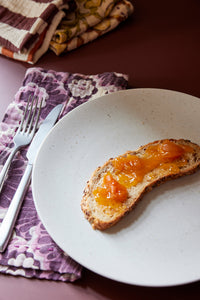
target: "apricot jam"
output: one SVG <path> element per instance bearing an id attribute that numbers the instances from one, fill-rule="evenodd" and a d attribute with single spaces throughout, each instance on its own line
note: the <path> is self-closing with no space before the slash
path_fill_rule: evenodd
<path id="1" fill-rule="evenodd" d="M 158 167 L 160 173 L 167 171 L 171 173 L 171 174 L 180 172 L 180 167 L 184 166 L 187 162 L 184 156 L 185 152 L 193 152 L 193 148 L 189 146 L 182 145 L 178 145 L 172 141 L 168 140 L 165 140 L 161 142 L 162 143 L 149 145 L 143 152 L 141 155 L 136 155 L 128 154 L 124 156 L 119 156 L 112 160 L 112 164 L 114 168 L 114 177 L 109 173 L 105 174 L 102 186 L 93 191 L 94 196 L 96 201 L 104 205 L 110 205 L 110 201 L 119 203 L 123 203 L 127 199 L 128 195 L 127 189 L 133 186 L 135 186 L 142 181 L 145 175 L 149 173 L 151 177 L 151 172 Z"/>
<path id="2" fill-rule="evenodd" d="M 93 193 L 97 202 L 100 204 L 107 205 L 109 204 L 113 206 L 121 203 L 125 201 L 126 201 L 128 194 L 127 189 L 116 180 L 113 177 L 110 173 L 106 173 L 108 174 L 105 174 L 103 179 L 103 183 L 101 187 L 97 187 L 97 189 L 93 191 Z"/>

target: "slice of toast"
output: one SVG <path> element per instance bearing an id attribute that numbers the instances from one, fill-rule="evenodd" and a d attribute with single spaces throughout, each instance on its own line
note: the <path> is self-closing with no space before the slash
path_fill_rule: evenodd
<path id="1" fill-rule="evenodd" d="M 91 224 L 93 229 L 104 230 L 112 226 L 133 209 L 143 195 L 154 187 L 168 180 L 194 173 L 200 167 L 200 146 L 188 140 L 181 139 L 177 140 L 173 139 L 167 139 L 165 140 L 159 140 L 141 147 L 135 151 L 129 151 L 124 154 L 114 158 L 109 159 L 104 165 L 96 169 L 87 183 L 81 203 L 81 208 L 86 218 Z M 141 163 L 137 173 L 132 165 L 137 165 L 137 160 Z M 111 185 L 118 186 L 113 190 L 107 179 L 112 179 Z M 105 180 L 109 183 L 107 184 Z"/>

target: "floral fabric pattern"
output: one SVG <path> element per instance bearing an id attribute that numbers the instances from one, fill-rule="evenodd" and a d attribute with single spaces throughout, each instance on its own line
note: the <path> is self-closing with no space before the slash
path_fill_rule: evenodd
<path id="1" fill-rule="evenodd" d="M 67 15 L 63 18 L 54 34 L 50 43 L 50 49 L 54 51 L 58 55 L 64 52 L 67 52 L 87 43 L 92 41 L 102 35 L 112 30 L 118 26 L 121 22 L 125 20 L 131 15 L 133 11 L 133 7 L 130 1 L 126 0 L 76 0 L 77 8 L 75 11 Z"/>
<path id="2" fill-rule="evenodd" d="M 40 122 L 44 119 L 51 109 L 58 104 L 64 103 L 64 108 L 61 114 L 60 118 L 71 110 L 85 102 L 106 94 L 127 88 L 127 76 L 119 73 L 111 72 L 95 75 L 74 74 L 61 72 L 49 71 L 39 68 L 30 68 L 27 71 L 22 85 L 16 94 L 14 100 L 8 107 L 3 120 L 0 124 L 0 171 L 13 147 L 12 140 L 21 119 L 28 98 L 30 94 L 38 95 L 40 101 L 45 98 L 40 118 Z M 58 247 L 49 235 L 38 217 L 34 204 L 30 185 L 26 195 L 18 218 L 16 222 L 12 237 L 5 252 L 0 254 L 0 272 L 7 274 L 18 275 L 33 278 L 31 277 L 73 282 L 82 276 L 82 267 Z M 7 178 L 2 189 L 0 196 L 0 220 L 2 221 L 23 174 L 27 163 L 26 154 L 28 146 L 16 154 L 10 167 Z"/>

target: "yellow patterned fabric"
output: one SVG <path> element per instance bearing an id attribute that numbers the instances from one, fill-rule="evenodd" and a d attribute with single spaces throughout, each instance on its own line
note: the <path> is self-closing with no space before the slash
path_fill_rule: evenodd
<path id="1" fill-rule="evenodd" d="M 54 34 L 50 43 L 50 49 L 54 51 L 58 56 L 62 53 L 67 52 L 76 48 L 82 45 L 92 41 L 102 35 L 112 30 L 117 27 L 120 23 L 128 18 L 132 13 L 134 9 L 130 1 L 126 0 L 76 0 L 77 7 L 75 11 L 69 14 L 69 12 L 62 20 Z"/>

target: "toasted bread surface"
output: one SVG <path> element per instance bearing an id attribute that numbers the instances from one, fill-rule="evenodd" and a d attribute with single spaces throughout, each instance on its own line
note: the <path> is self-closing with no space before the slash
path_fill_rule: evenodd
<path id="1" fill-rule="evenodd" d="M 125 201 L 121 202 L 116 202 L 116 205 L 108 201 L 102 204 L 97 201 L 94 194 L 95 190 L 102 186 L 105 175 L 109 173 L 117 180 L 119 178 L 115 168 L 114 159 L 112 158 L 107 161 L 103 166 L 99 167 L 94 171 L 85 188 L 83 197 L 81 203 L 81 208 L 86 218 L 92 225 L 93 229 L 104 230 L 114 225 L 128 213 L 132 210 L 146 192 L 150 191 L 153 187 L 159 185 L 165 181 L 193 173 L 199 169 L 200 163 L 200 146 L 188 140 L 180 139 L 177 140 L 173 139 L 168 139 L 164 140 L 159 140 L 140 147 L 137 151 L 128 151 L 118 157 L 123 157 L 132 156 L 140 158 L 144 157 L 148 151 L 153 146 L 158 146 L 166 143 L 166 141 L 185 148 L 189 147 L 190 151 L 185 151 L 183 155 L 172 161 L 178 165 L 173 169 L 170 165 L 170 163 L 166 164 L 164 168 L 160 165 L 148 171 L 144 176 L 141 181 L 136 184 L 127 187 L 127 197 Z"/>

